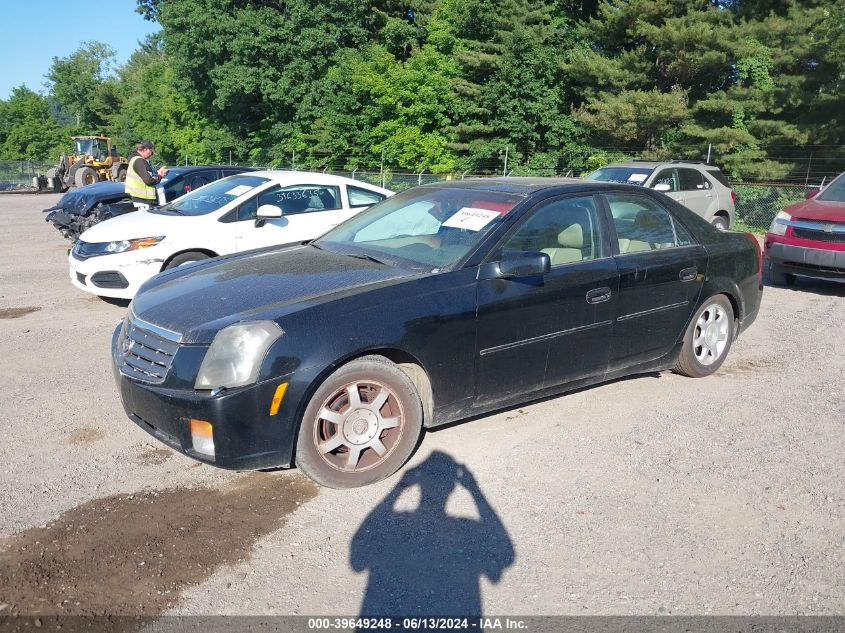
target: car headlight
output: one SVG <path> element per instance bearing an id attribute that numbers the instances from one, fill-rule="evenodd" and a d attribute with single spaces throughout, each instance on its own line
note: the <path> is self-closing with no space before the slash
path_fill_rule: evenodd
<path id="1" fill-rule="evenodd" d="M 113 241 L 107 244 L 105 248 L 105 253 L 119 253 L 146 248 L 156 245 L 163 240 L 166 236 L 160 236 L 156 237 L 149 237 L 127 240 Z"/>
<path id="2" fill-rule="evenodd" d="M 262 361 L 269 348 L 283 333 L 277 324 L 271 321 L 251 321 L 234 324 L 223 329 L 216 334 L 202 362 L 195 384 L 196 389 L 212 389 L 220 387 L 230 388 L 250 384 L 256 382 Z"/>
<path id="3" fill-rule="evenodd" d="M 788 226 L 786 223 L 792 220 L 792 216 L 784 211 L 780 211 L 775 217 L 770 225 L 769 232 L 775 235 L 785 235 Z"/>

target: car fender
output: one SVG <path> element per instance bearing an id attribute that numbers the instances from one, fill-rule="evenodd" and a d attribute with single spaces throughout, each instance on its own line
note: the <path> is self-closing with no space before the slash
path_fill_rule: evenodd
<path id="1" fill-rule="evenodd" d="M 692 314 L 694 315 L 697 310 L 709 299 L 718 294 L 723 294 L 727 296 L 731 303 L 734 313 L 735 322 L 743 320 L 745 313 L 745 308 L 743 295 L 739 287 L 734 280 L 723 276 L 706 278 L 699 295 L 698 304 Z M 735 328 L 735 335 L 738 329 Z"/>
<path id="2" fill-rule="evenodd" d="M 174 251 L 163 259 L 161 270 L 164 271 L 169 263 L 178 256 L 187 253 L 198 252 L 206 255 L 211 258 L 219 256 L 218 254 L 208 248 L 202 247 L 190 248 L 192 247 L 186 247 Z"/>

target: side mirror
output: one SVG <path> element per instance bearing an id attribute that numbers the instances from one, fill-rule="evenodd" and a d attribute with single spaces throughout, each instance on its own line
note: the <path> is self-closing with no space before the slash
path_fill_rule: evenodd
<path id="1" fill-rule="evenodd" d="M 280 207 L 268 204 L 259 206 L 256 213 L 255 226 L 257 228 L 264 226 L 268 219 L 276 219 L 282 217 L 282 211 Z"/>
<path id="2" fill-rule="evenodd" d="M 273 205 L 265 204 L 258 207 L 257 212 L 257 217 L 267 219 L 271 219 L 278 218 L 282 217 L 282 211 L 280 207 Z"/>
<path id="3" fill-rule="evenodd" d="M 672 191 L 671 190 L 671 186 L 667 184 L 663 183 L 655 184 L 652 188 L 657 191 L 664 192 Z"/>
<path id="4" fill-rule="evenodd" d="M 502 258 L 496 265 L 496 276 L 500 278 L 514 278 L 535 276 L 545 274 L 549 272 L 551 267 L 551 261 L 548 254 L 540 252 L 529 251 L 525 252 L 521 251 L 505 251 Z"/>
<path id="5" fill-rule="evenodd" d="M 805 199 L 810 199 L 814 197 L 820 192 L 820 188 L 810 188 L 805 194 Z"/>

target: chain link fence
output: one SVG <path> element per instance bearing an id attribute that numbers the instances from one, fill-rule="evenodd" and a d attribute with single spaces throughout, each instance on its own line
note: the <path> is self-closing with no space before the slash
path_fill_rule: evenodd
<path id="1" fill-rule="evenodd" d="M 23 191 L 33 188 L 32 182 L 34 176 L 45 173 L 50 167 L 55 167 L 55 162 L 24 160 L 8 161 L 0 161 L 0 191 Z"/>
<path id="2" fill-rule="evenodd" d="M 768 228 L 776 214 L 788 205 L 803 199 L 812 185 L 788 183 L 755 183 L 735 182 L 730 184 L 736 194 L 736 229 L 763 232 Z M 419 185 L 466 178 L 489 177 L 493 174 L 450 174 L 414 173 L 390 171 L 377 172 L 353 170 L 326 172 L 378 185 L 397 192 Z M 31 191 L 33 177 L 43 174 L 55 164 L 43 161 L 0 161 L 0 191 Z M 557 176 L 573 176 L 570 170 Z M 265 167 L 261 165 L 251 165 L 255 167 Z"/>
<path id="3" fill-rule="evenodd" d="M 777 183 L 730 183 L 737 197 L 736 204 L 736 230 L 747 230 L 755 232 L 764 232 L 768 229 L 776 214 L 789 205 L 804 199 L 807 193 L 812 187 L 808 185 L 804 185 Z"/>

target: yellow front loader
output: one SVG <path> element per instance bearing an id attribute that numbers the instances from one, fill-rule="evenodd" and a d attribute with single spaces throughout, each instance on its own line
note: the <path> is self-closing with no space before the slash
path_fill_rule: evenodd
<path id="1" fill-rule="evenodd" d="M 41 191 L 63 192 L 75 186 L 79 187 L 106 180 L 121 182 L 125 180 L 128 163 L 126 158 L 118 154 L 109 137 L 102 135 L 94 136 L 74 136 L 75 152 L 69 155 L 63 153 L 57 166 L 48 170 L 46 174 L 35 178 L 35 186 Z"/>

